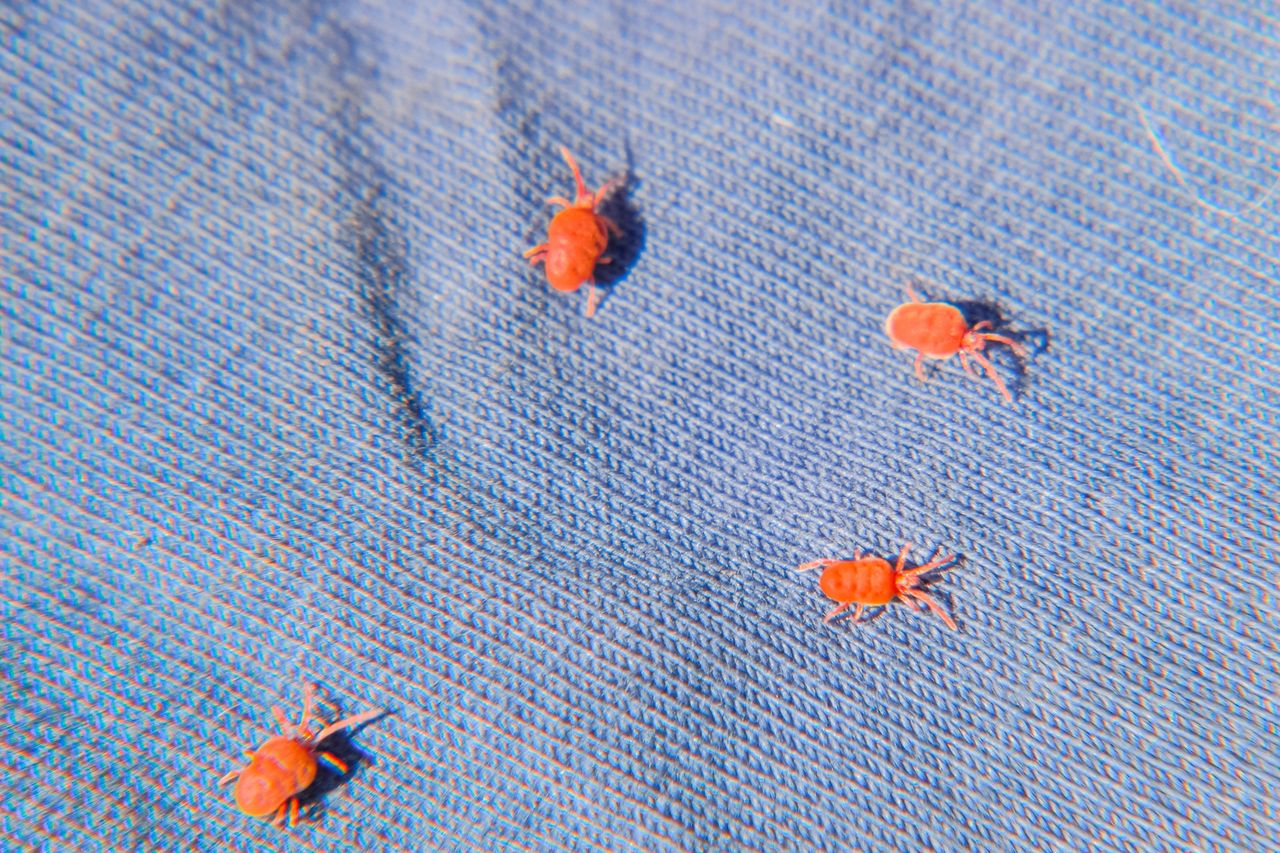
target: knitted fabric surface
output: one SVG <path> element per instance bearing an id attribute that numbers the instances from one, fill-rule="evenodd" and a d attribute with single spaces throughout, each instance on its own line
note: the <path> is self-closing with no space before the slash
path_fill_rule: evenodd
<path id="1" fill-rule="evenodd" d="M 1262 850 L 1280 834 L 1278 479 L 1280 6 L 1242 2 L 613 2 L 6 0 L 0 3 L 0 437 L 0 848 L 27 850 Z M 219 778 L 276 731 L 272 705 L 297 720 L 304 684 L 317 683 L 326 720 L 381 707 L 388 713 L 329 741 L 353 766 L 302 798 L 303 821 L 286 830 L 242 813 Z M 521 253 L 546 239 L 551 197 L 574 195 L 564 144 L 593 188 L 618 179 L 604 211 L 619 224 L 595 317 L 584 317 L 585 293 L 556 293 Z M 799 563 L 861 552 L 893 560 L 906 542 L 911 566 L 954 552 L 958 563 L 925 585 L 959 628 L 897 602 L 857 623 L 821 620 L 832 605 Z M 952 360 L 928 362 L 923 384 L 882 327 L 909 287 L 1025 344 L 1025 359 L 994 342 L 984 350 L 1014 401 Z"/>

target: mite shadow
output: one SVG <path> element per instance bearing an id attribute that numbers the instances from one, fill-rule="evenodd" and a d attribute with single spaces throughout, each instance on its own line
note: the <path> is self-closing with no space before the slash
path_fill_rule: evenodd
<path id="1" fill-rule="evenodd" d="M 1022 344 L 1027 350 L 1027 355 L 1024 359 L 1009 351 L 1015 366 L 1016 377 L 1010 385 L 1015 397 L 1020 396 L 1026 382 L 1027 370 L 1027 362 L 1049 350 L 1050 336 L 1048 330 L 1043 328 L 1021 330 L 1009 327 L 1008 322 L 999 306 L 994 302 L 982 300 L 951 301 L 961 312 L 970 326 L 985 322 L 990 323 L 989 331 L 1005 335 Z M 1004 345 L 996 345 L 998 349 L 1009 350 Z"/>
<path id="2" fill-rule="evenodd" d="M 364 764 L 371 761 L 367 755 L 353 745 L 351 737 L 352 730 L 343 729 L 327 737 L 319 747 L 320 751 L 329 753 L 347 766 L 347 772 L 343 774 L 323 760 L 317 761 L 317 775 L 311 786 L 298 798 L 300 810 L 312 821 L 320 820 L 327 809 L 327 796 L 353 779 Z M 374 720 L 357 727 L 357 731 L 371 724 Z"/>
<path id="3" fill-rule="evenodd" d="M 844 627 L 851 630 L 877 622 L 891 612 L 898 611 L 899 618 L 916 617 L 938 619 L 936 615 L 932 613 L 922 604 L 916 609 L 910 604 L 900 600 L 886 605 L 870 608 L 855 622 L 850 615 L 838 618 L 830 624 L 834 627 Z M 952 612 L 952 599 L 950 594 L 937 590 L 936 585 L 926 586 L 926 590 L 950 615 Z"/>
<path id="4" fill-rule="evenodd" d="M 639 185 L 632 170 L 628 151 L 628 166 L 615 189 L 602 200 L 597 212 L 612 221 L 618 227 L 618 233 L 610 235 L 606 255 L 612 259 L 610 263 L 597 265 L 594 273 L 597 284 L 605 291 L 606 300 L 613 287 L 625 279 L 643 251 L 645 242 L 645 226 L 638 210 L 631 199 L 631 194 Z"/>
<path id="5" fill-rule="evenodd" d="M 838 618 L 831 623 L 832 626 L 846 629 L 851 631 L 863 626 L 876 622 L 883 618 L 890 611 L 890 604 L 873 608 L 869 612 L 865 612 L 858 620 L 854 621 L 851 615 L 844 615 L 844 618 Z"/>

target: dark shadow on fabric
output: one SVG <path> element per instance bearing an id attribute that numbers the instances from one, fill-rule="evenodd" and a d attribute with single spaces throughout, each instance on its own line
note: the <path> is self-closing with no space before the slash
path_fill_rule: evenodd
<path id="1" fill-rule="evenodd" d="M 390 398 L 406 453 L 421 463 L 428 462 L 439 435 L 428 415 L 429 405 L 416 388 L 405 343 L 408 338 L 402 319 L 402 305 L 410 279 L 404 233 L 396 227 L 387 190 L 389 182 L 365 130 L 369 122 L 361 108 L 376 87 L 377 61 L 362 56 L 356 35 L 347 28 L 335 4 L 314 0 L 283 5 L 262 0 L 235 0 L 214 5 L 208 12 L 216 32 L 224 33 L 236 66 L 278 62 L 288 64 L 290 74 L 306 74 L 315 78 L 315 90 L 328 97 L 330 111 L 325 129 L 339 178 L 339 204 L 343 205 L 343 242 L 354 258 L 356 293 L 368 326 L 379 393 Z M 266 36 L 276 29 L 271 21 L 292 31 L 292 36 L 279 46 L 280 54 L 254 54 L 251 63 L 235 52 L 253 49 L 246 46 L 272 43 Z M 247 88 L 239 82 L 226 84 L 230 103 L 239 111 L 258 113 L 257 98 L 242 97 Z M 213 152 L 219 149 L 212 142 L 198 138 L 199 128 L 189 131 L 192 139 Z M 251 84 L 260 79 L 250 74 Z"/>
<path id="2" fill-rule="evenodd" d="M 347 766 L 347 773 L 341 773 L 323 760 L 317 761 L 318 772 L 314 782 L 299 798 L 299 808 L 309 821 L 321 820 L 326 809 L 325 800 L 328 794 L 352 780 L 364 763 L 371 761 L 367 755 L 353 745 L 350 730 L 341 730 L 326 738 L 319 746 L 319 750 L 331 754 Z"/>
<path id="3" fill-rule="evenodd" d="M 631 199 L 632 192 L 639 186 L 632 167 L 629 145 L 627 152 L 628 167 L 615 189 L 606 196 L 596 211 L 611 220 L 618 228 L 618 235 L 610 235 L 606 255 L 612 259 L 610 263 L 596 265 L 595 278 L 598 285 L 606 290 L 606 298 L 610 289 L 625 279 L 644 249 L 646 232 L 643 220 Z"/>
<path id="4" fill-rule="evenodd" d="M 957 553 L 949 563 L 923 575 L 919 589 L 934 598 L 945 612 L 949 614 L 959 627 L 963 624 L 956 616 L 953 609 L 953 597 L 944 579 L 962 568 L 967 563 L 967 556 Z M 916 615 L 941 622 L 940 618 L 926 607 L 922 602 Z M 945 553 L 939 549 L 933 553 Z M 942 630 L 947 630 L 945 623 Z M 912 609 L 909 603 L 907 609 Z"/>
<path id="5" fill-rule="evenodd" d="M 1050 337 L 1046 328 L 1018 331 L 1007 328 L 1007 322 L 999 306 L 994 302 L 983 300 L 965 300 L 952 302 L 961 312 L 970 326 L 985 322 L 991 323 L 989 331 L 1007 336 L 1027 347 L 1027 358 L 1019 357 L 1005 346 L 998 344 L 991 345 L 985 352 L 989 358 L 993 351 L 1005 350 L 1009 352 L 1010 359 L 1015 367 L 1016 374 L 1009 388 L 1016 398 L 1020 396 L 1027 379 L 1027 363 L 1032 358 L 1048 350 Z"/>
<path id="6" fill-rule="evenodd" d="M 888 613 L 889 609 L 887 605 L 874 608 L 864 612 L 861 618 L 856 621 L 850 616 L 840 619 L 835 620 L 834 624 L 839 626 L 842 622 L 847 629 L 853 630 L 861 626 L 868 625 L 881 619 Z"/>
<path id="7" fill-rule="evenodd" d="M 382 393 L 389 397 L 400 422 L 400 437 L 409 454 L 426 463 L 440 438 L 428 414 L 428 404 L 416 388 L 405 343 L 409 338 L 401 318 L 401 307 L 410 279 L 407 260 L 407 242 L 403 232 L 393 226 L 394 218 L 388 209 L 387 180 L 383 167 L 372 159 L 362 129 L 366 119 L 352 97 L 337 112 L 337 159 L 344 172 L 343 191 L 351 210 L 346 225 L 348 242 L 355 259 L 357 293 L 372 333 L 376 372 L 383 382 Z"/>

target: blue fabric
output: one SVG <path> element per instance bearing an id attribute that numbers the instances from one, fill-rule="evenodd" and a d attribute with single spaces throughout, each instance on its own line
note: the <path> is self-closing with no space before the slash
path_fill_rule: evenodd
<path id="1" fill-rule="evenodd" d="M 1280 833 L 1278 532 L 1277 89 L 1280 31 L 1275 3 L 734 3 L 209 2 L 5 2 L 0 8 L 3 145 L 0 149 L 0 539 L 2 846 L 7 849 L 1262 850 Z M 308 806 L 312 821 L 285 833 L 241 814 L 218 778 L 271 733 L 273 703 L 296 716 L 305 682 L 318 682 L 329 714 L 389 709 L 345 742 L 358 767 Z M 592 187 L 625 173 L 625 245 L 598 316 L 583 318 L 584 293 L 558 294 L 519 255 L 546 235 L 547 197 L 572 191 L 559 144 L 576 154 Z M 909 284 L 1023 335 L 1030 358 L 988 349 L 1017 404 L 944 362 L 921 385 L 880 327 Z M 961 628 L 898 605 L 858 628 L 819 621 L 830 605 L 798 562 L 862 550 L 891 557 L 909 540 L 915 563 L 941 548 L 963 558 L 929 587 Z"/>

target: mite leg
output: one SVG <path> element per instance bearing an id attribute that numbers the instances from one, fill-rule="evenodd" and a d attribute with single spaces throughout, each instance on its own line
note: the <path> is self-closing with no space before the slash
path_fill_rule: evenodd
<path id="1" fill-rule="evenodd" d="M 904 594 L 922 601 L 932 612 L 941 617 L 951 630 L 958 630 L 956 623 L 950 617 L 931 596 L 924 592 L 919 590 L 911 590 Z"/>
<path id="2" fill-rule="evenodd" d="M 598 219 L 600 219 L 614 238 L 621 238 L 622 232 L 620 228 L 614 220 L 608 217 L 598 214 L 597 215 Z M 603 192 L 603 186 L 601 192 Z"/>
<path id="3" fill-rule="evenodd" d="M 895 574 L 902 573 L 906 558 L 912 546 L 912 544 L 908 542 L 902 548 L 898 556 L 894 570 Z"/>
<path id="4" fill-rule="evenodd" d="M 313 739 L 313 743 L 319 743 L 336 731 L 344 728 L 357 726 L 382 715 L 385 711 L 379 707 L 365 712 L 344 718 L 327 726 Z"/>
<path id="5" fill-rule="evenodd" d="M 302 716 L 298 725 L 298 730 L 302 733 L 309 735 L 310 731 L 309 723 L 314 717 L 314 708 L 316 692 L 316 686 L 310 683 L 304 686 L 303 694 L 304 700 L 304 706 Z"/>
<path id="6" fill-rule="evenodd" d="M 906 576 L 917 576 L 955 561 L 956 554 L 951 554 L 944 557 L 938 557 L 925 564 L 902 572 Z"/>
<path id="7" fill-rule="evenodd" d="M 822 569 L 834 563 L 839 562 L 839 560 L 834 558 L 825 558 L 804 563 L 796 567 L 795 571 L 808 571 L 814 569 Z"/>
<path id="8" fill-rule="evenodd" d="M 274 718 L 279 726 L 283 734 L 288 735 L 294 733 L 294 728 L 291 722 L 286 717 L 282 709 L 278 706 L 273 706 L 271 710 Z"/>
<path id="9" fill-rule="evenodd" d="M 985 340 L 995 342 L 1002 343 L 1008 346 L 1020 357 L 1025 358 L 1027 355 L 1026 347 L 1020 343 L 1004 335 L 986 333 L 980 336 Z"/>
<path id="10" fill-rule="evenodd" d="M 988 375 L 995 383 L 1006 403 L 1012 404 L 1013 399 L 1004 382 L 999 376 L 991 362 L 984 356 L 980 353 L 972 352 L 973 358 L 978 361 Z"/>
<path id="11" fill-rule="evenodd" d="M 829 622 L 853 605 L 853 602 L 846 602 L 834 608 L 824 616 L 823 620 L 824 624 Z"/>
<path id="12" fill-rule="evenodd" d="M 577 201 L 589 196 L 589 195 L 581 174 L 580 170 L 577 164 L 566 147 L 562 145 L 560 149 L 563 157 L 569 165 L 574 175 L 577 197 Z"/>

